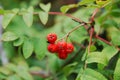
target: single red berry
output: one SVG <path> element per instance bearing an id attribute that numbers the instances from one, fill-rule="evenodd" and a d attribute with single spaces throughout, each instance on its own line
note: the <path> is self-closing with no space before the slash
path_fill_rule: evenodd
<path id="1" fill-rule="evenodd" d="M 53 53 L 57 52 L 57 45 L 55 44 L 49 44 L 48 47 L 47 47 L 49 52 Z"/>
<path id="2" fill-rule="evenodd" d="M 57 41 L 57 35 L 55 33 L 51 33 L 47 35 L 47 38 L 48 42 L 52 44 L 55 43 L 56 39 Z"/>
<path id="3" fill-rule="evenodd" d="M 62 53 L 58 53 L 58 57 L 61 59 L 66 59 L 68 55 L 66 52 L 60 52 Z"/>
<path id="4" fill-rule="evenodd" d="M 61 41 L 57 43 L 57 46 L 58 52 L 65 51 L 66 51 L 67 45 L 68 44 L 64 41 Z"/>
<path id="5" fill-rule="evenodd" d="M 74 48 L 73 44 L 69 43 L 68 42 L 66 52 L 68 53 L 72 53 L 74 49 Z"/>

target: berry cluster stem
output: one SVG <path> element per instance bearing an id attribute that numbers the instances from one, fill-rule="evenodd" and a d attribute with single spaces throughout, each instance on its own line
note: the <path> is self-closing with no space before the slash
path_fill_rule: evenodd
<path id="1" fill-rule="evenodd" d="M 62 38 L 57 41 L 62 40 L 66 38 L 66 43 L 67 41 L 67 40 L 70 34 L 74 31 L 78 29 L 79 27 L 85 25 L 83 24 L 85 23 L 81 24 L 75 27 L 71 30 Z"/>

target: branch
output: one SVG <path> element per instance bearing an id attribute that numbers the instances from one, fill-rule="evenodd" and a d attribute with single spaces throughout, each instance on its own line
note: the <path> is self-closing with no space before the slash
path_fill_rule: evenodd
<path id="1" fill-rule="evenodd" d="M 66 16 L 74 20 L 75 21 L 80 23 L 84 23 L 84 21 L 80 20 L 80 19 L 75 17 L 70 14 L 66 14 L 61 12 L 48 12 L 49 15 L 59 15 Z M 34 15 L 38 15 L 40 13 L 38 12 L 33 12 Z M 24 15 L 22 13 L 18 13 L 18 15 Z M 8 11 L 11 13 L 14 13 L 10 11 Z"/>
<path id="2" fill-rule="evenodd" d="M 65 38 L 66 38 L 66 42 L 68 38 L 71 33 L 79 28 L 79 27 L 85 25 L 83 24 L 85 23 L 81 24 L 77 26 L 71 30 L 62 38 L 56 41 L 63 40 Z"/>
<path id="3" fill-rule="evenodd" d="M 92 40 L 94 32 L 94 28 L 92 26 L 89 32 L 90 36 L 90 38 L 88 48 L 88 55 L 90 53 L 90 49 L 92 42 Z M 85 70 L 87 68 L 87 64 L 85 59 L 84 68 Z"/>
<path id="4" fill-rule="evenodd" d="M 94 28 L 91 28 L 89 33 L 90 35 L 90 39 L 88 47 L 88 53 L 90 53 L 90 47 L 92 43 L 92 39 L 94 31 Z"/>
<path id="5" fill-rule="evenodd" d="M 66 16 L 76 21 L 76 22 L 83 23 L 83 21 L 78 18 L 75 17 L 70 14 L 66 14 L 59 12 L 48 12 L 48 14 L 53 15 L 61 15 Z"/>
<path id="6" fill-rule="evenodd" d="M 104 39 L 97 35 L 95 35 L 95 39 L 96 38 L 102 41 L 111 46 L 113 45 L 108 41 Z"/>
<path id="7" fill-rule="evenodd" d="M 99 8 L 96 8 L 93 13 L 90 19 L 90 23 L 93 23 L 94 21 L 94 19 L 99 10 Z"/>
<path id="8" fill-rule="evenodd" d="M 35 72 L 30 72 L 30 74 L 37 76 L 39 76 L 43 78 L 47 78 L 51 76 L 51 74 L 44 71 L 33 71 Z"/>

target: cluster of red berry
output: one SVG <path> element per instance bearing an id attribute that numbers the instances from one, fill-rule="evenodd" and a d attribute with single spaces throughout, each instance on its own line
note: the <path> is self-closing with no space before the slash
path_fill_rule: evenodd
<path id="1" fill-rule="evenodd" d="M 69 54 L 73 52 L 74 48 L 73 44 L 69 43 L 67 43 L 64 41 L 60 41 L 56 43 L 55 42 L 57 39 L 57 35 L 55 33 L 51 33 L 47 35 L 47 39 L 49 44 L 48 47 L 47 47 L 49 52 L 54 53 L 58 53 L 58 57 L 61 59 L 66 59 L 68 55 Z"/>

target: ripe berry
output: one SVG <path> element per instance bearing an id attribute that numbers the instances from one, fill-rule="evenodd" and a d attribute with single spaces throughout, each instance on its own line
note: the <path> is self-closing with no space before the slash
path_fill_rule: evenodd
<path id="1" fill-rule="evenodd" d="M 61 41 L 57 43 L 58 52 L 65 51 L 66 51 L 67 45 L 68 44 L 64 41 Z"/>
<path id="2" fill-rule="evenodd" d="M 61 59 L 66 59 L 68 55 L 67 54 L 66 52 L 61 52 L 63 53 L 58 53 L 58 57 Z"/>
<path id="3" fill-rule="evenodd" d="M 47 35 L 47 38 L 48 42 L 52 44 L 55 43 L 56 39 L 57 41 L 57 35 L 55 33 L 51 33 Z"/>
<path id="4" fill-rule="evenodd" d="M 66 52 L 68 53 L 72 53 L 74 49 L 74 46 L 70 43 L 68 43 L 67 46 Z"/>
<path id="5" fill-rule="evenodd" d="M 49 44 L 47 48 L 49 52 L 53 53 L 57 52 L 57 45 L 55 44 Z"/>

